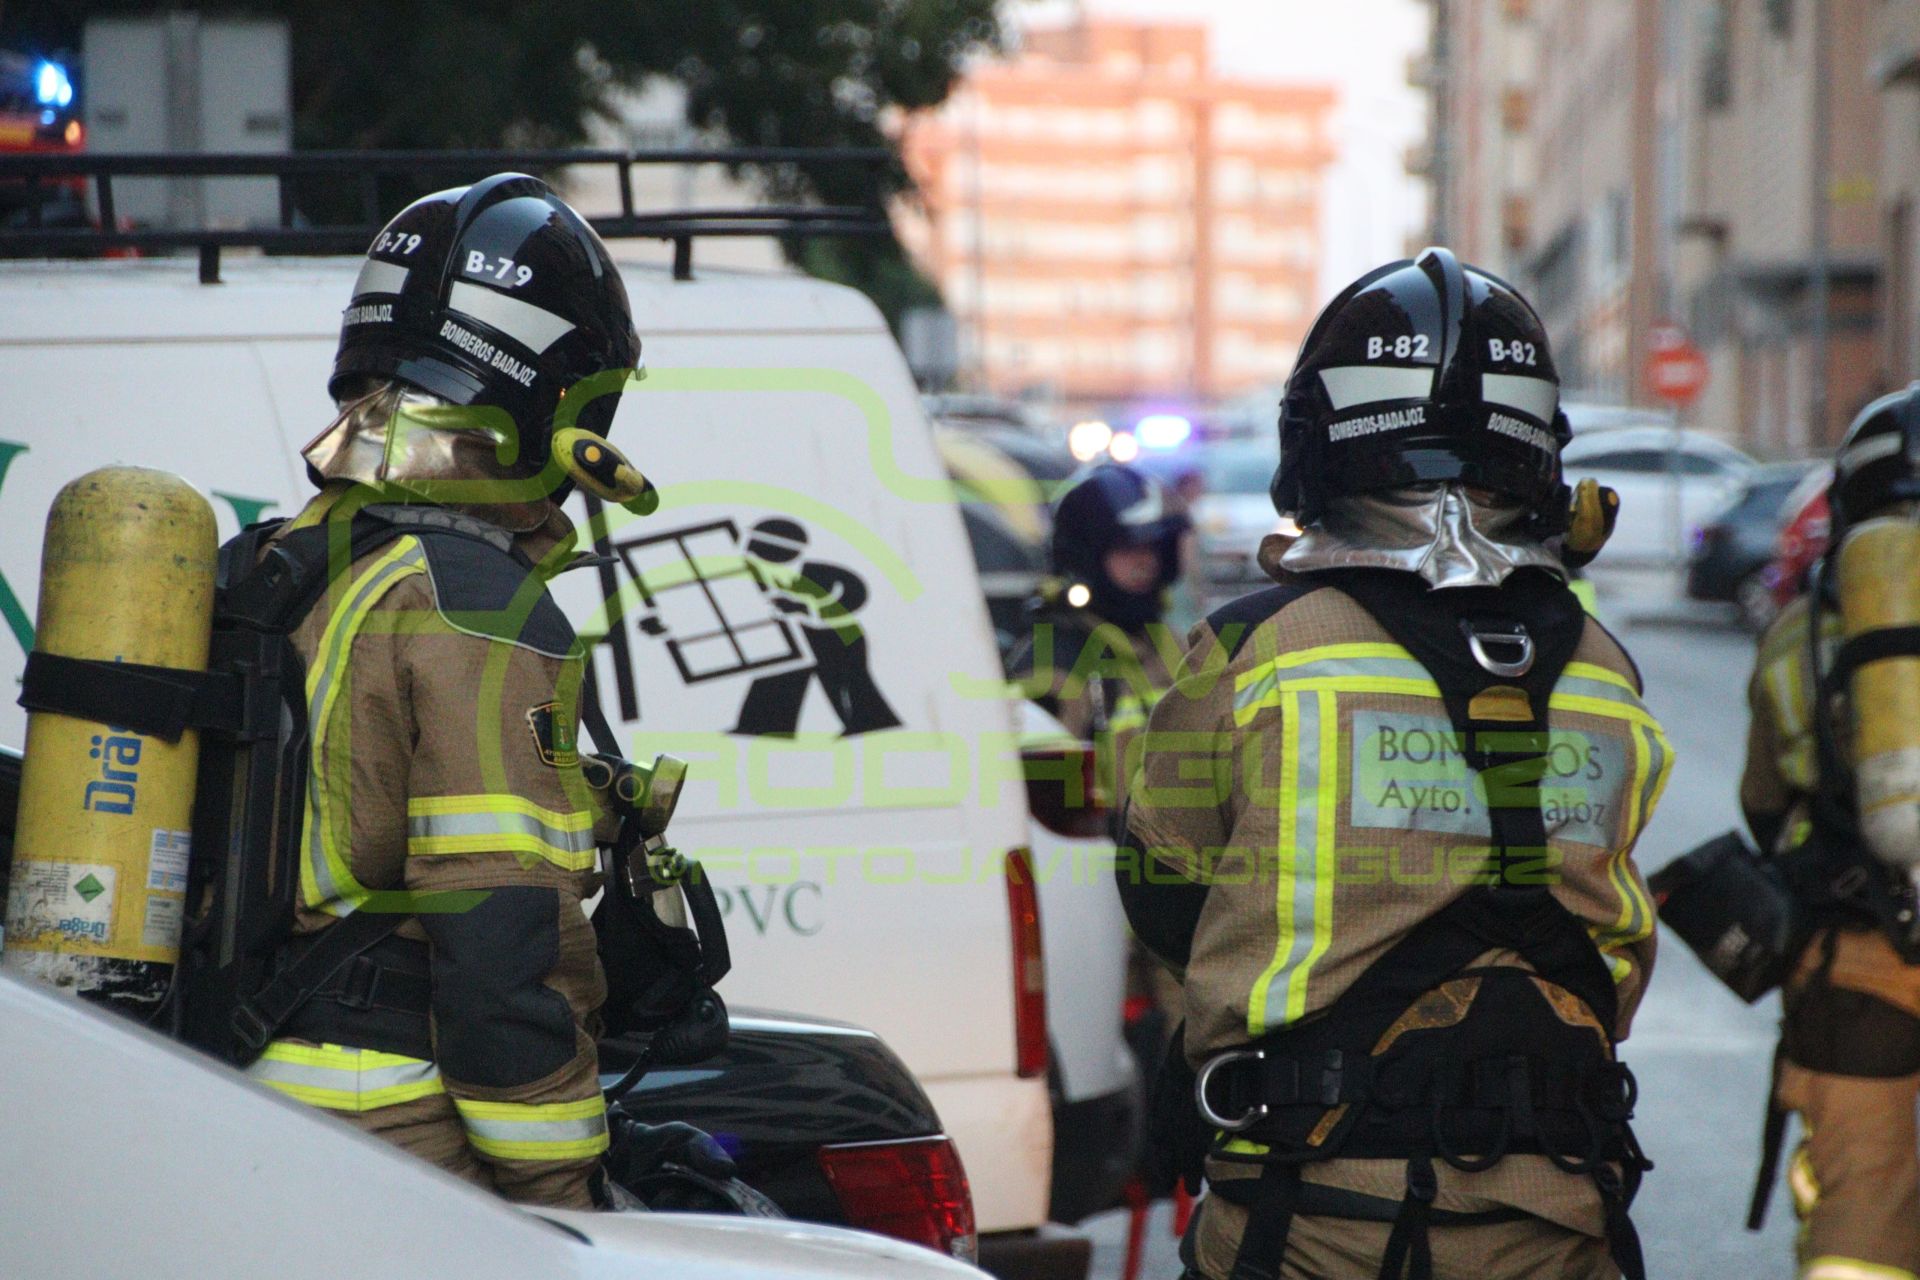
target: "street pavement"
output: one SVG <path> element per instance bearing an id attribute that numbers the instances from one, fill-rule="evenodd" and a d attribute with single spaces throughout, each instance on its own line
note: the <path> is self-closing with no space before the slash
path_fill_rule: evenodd
<path id="1" fill-rule="evenodd" d="M 1749 1234 L 1743 1226 L 1756 1160 L 1778 1010 L 1776 995 L 1748 1008 L 1726 990 L 1664 928 L 1653 982 L 1622 1053 L 1639 1077 L 1641 1095 L 1634 1126 L 1654 1163 L 1634 1210 L 1653 1280 L 1791 1277 L 1794 1222 L 1787 1190 L 1779 1185 L 1765 1231 Z M 1636 849 L 1642 871 L 1651 872 L 1693 846 L 1738 824 L 1737 787 L 1746 729 L 1744 690 L 1752 659 L 1752 637 L 1712 625 L 1666 598 L 1653 583 L 1602 583 L 1601 611 L 1640 664 L 1652 709 L 1665 725 L 1678 759 L 1663 802 Z M 1113 1212 L 1086 1223 L 1095 1241 L 1094 1277 L 1119 1277 L 1125 1242 L 1126 1215 Z M 1168 1205 L 1159 1205 L 1149 1225 L 1145 1278 L 1167 1280 L 1179 1273 Z"/>

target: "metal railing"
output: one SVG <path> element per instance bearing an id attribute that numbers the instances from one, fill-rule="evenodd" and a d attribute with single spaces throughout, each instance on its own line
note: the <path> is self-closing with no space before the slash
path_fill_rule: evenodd
<path id="1" fill-rule="evenodd" d="M 32 198 L 17 202 L 16 225 L 0 224 L 0 252 L 12 256 L 83 256 L 118 250 L 149 252 L 197 249 L 202 282 L 217 283 L 221 249 L 242 247 L 287 254 L 360 254 L 394 211 L 381 209 L 380 178 L 432 176 L 456 184 L 504 171 L 546 172 L 563 167 L 614 167 L 621 212 L 586 218 L 603 238 L 656 238 L 673 243 L 675 278 L 690 278 L 693 239 L 707 237 L 879 236 L 891 233 L 886 211 L 876 205 L 783 205 L 643 211 L 635 207 L 632 172 L 635 165 L 850 165 L 880 170 L 894 161 L 884 148 L 762 148 L 317 151 L 285 153 L 43 153 L 0 155 L 0 193 L 18 182 L 53 193 L 77 179 L 89 183 L 98 221 L 84 226 L 46 226 L 46 201 Z M 119 226 L 113 182 L 130 178 L 268 178 L 277 182 L 278 224 L 245 228 L 147 228 Z M 358 189 L 361 218 L 354 222 L 302 226 L 291 183 L 316 177 L 351 181 Z"/>

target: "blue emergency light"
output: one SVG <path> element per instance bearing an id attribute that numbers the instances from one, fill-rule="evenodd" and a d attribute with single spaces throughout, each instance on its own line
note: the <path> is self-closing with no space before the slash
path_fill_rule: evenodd
<path id="1" fill-rule="evenodd" d="M 1136 424 L 1134 433 L 1143 449 L 1168 450 L 1176 448 L 1187 441 L 1193 430 L 1191 421 L 1183 415 L 1169 413 L 1157 413 L 1144 416 Z"/>
<path id="2" fill-rule="evenodd" d="M 42 61 L 37 67 L 34 79 L 36 98 L 41 105 L 62 108 L 69 106 L 73 100 L 74 90 L 68 73 L 64 67 L 52 61 Z"/>

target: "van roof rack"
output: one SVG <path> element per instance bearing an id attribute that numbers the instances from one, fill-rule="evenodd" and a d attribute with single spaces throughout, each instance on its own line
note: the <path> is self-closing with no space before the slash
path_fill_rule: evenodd
<path id="1" fill-rule="evenodd" d="M 0 191 L 20 181 L 33 187 L 91 180 L 98 223 L 84 226 L 45 226 L 44 201 L 30 200 L 16 212 L 25 223 L 0 224 L 0 256 L 87 256 L 112 250 L 154 251 L 197 248 L 202 283 L 218 283 L 220 250 L 230 247 L 303 254 L 359 254 L 387 220 L 380 208 L 379 181 L 383 176 L 442 175 L 450 181 L 473 180 L 504 170 L 542 172 L 565 166 L 611 166 L 616 169 L 621 212 L 586 219 L 603 238 L 657 238 L 674 243 L 674 278 L 691 279 L 692 240 L 701 237 L 885 236 L 892 230 L 884 208 L 866 205 L 793 205 L 646 211 L 635 209 L 631 168 L 637 165 L 851 165 L 879 169 L 894 161 L 886 148 L 759 147 L 699 149 L 573 149 L 313 151 L 282 153 L 0 153 Z M 116 215 L 113 187 L 115 178 L 264 177 L 277 181 L 278 225 L 246 228 L 122 228 Z M 350 180 L 359 187 L 361 220 L 322 226 L 300 226 L 289 180 L 316 177 Z"/>

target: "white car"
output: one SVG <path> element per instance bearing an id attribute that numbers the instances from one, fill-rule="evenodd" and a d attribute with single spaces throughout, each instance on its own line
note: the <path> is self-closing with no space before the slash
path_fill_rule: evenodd
<path id="1" fill-rule="evenodd" d="M 1007 876 L 1034 847 L 1020 758 L 1020 734 L 962 524 L 908 370 L 878 311 L 857 292 L 804 277 L 698 269 L 685 281 L 661 267 L 622 264 L 650 375 L 622 401 L 613 438 L 662 489 L 662 509 L 644 521 L 614 511 L 598 547 L 613 563 L 560 577 L 555 593 L 583 635 L 593 636 L 602 701 L 632 756 L 677 752 L 693 764 L 673 830 L 676 845 L 706 865 L 726 912 L 735 965 L 721 992 L 729 1001 L 838 1018 L 877 1031 L 922 1082 L 970 1175 L 983 1262 L 1033 1251 L 1049 1210 L 1054 1152 L 1049 1083 L 1049 1008 L 1066 1012 L 1070 1033 L 1051 1027 L 1068 1086 L 1087 1098 L 1133 1086 L 1105 1064 L 1120 1052 L 1120 1009 L 1105 973 L 1125 956 L 1105 882 L 1084 893 Z M 227 257 L 223 284 L 200 285 L 191 259 L 0 263 L 0 602 L 0 674 L 0 688 L 19 681 L 36 594 L 43 519 L 60 486 L 101 464 L 130 463 L 177 471 L 213 498 L 223 538 L 250 518 L 291 515 L 311 492 L 298 450 L 334 416 L 324 386 L 359 260 Z M 840 600 L 862 629 L 857 655 L 776 602 L 783 573 L 837 581 Z M 0 698 L 0 743 L 22 743 L 25 713 Z M 1083 1045 L 1081 1025 L 1107 1027 L 1103 1039 Z M 1042 930 L 1073 942 L 1041 953 Z M 1072 949 L 1099 936 L 1101 952 Z"/>
<path id="2" fill-rule="evenodd" d="M 982 1274 L 931 1250 L 856 1231 L 789 1221 L 694 1215 L 523 1210 L 114 1015 L 0 972 L 0 1062 L 6 1063 L 7 1134 L 0 1146 L 0 1276 L 139 1276 L 146 1280 L 271 1276 L 281 1280 L 626 1280 L 957 1280 Z"/>
<path id="3" fill-rule="evenodd" d="M 1256 556 L 1261 540 L 1281 527 L 1269 490 L 1278 459 L 1277 443 L 1271 433 L 1264 436 L 1223 440 L 1200 445 L 1199 462 L 1204 489 L 1191 511 L 1197 542 L 1197 564 L 1193 566 L 1211 594 L 1229 596 L 1264 586 L 1268 581 L 1257 565 Z"/>
<path id="4" fill-rule="evenodd" d="M 1571 405 L 1567 408 L 1576 433 L 1562 454 L 1563 468 L 1569 485 L 1589 476 L 1621 493 L 1621 516 L 1601 562 L 1605 564 L 1677 565 L 1692 545 L 1692 532 L 1718 512 L 1736 493 L 1756 461 L 1742 451 L 1704 434 L 1657 425 L 1582 426 L 1589 410 Z"/>

